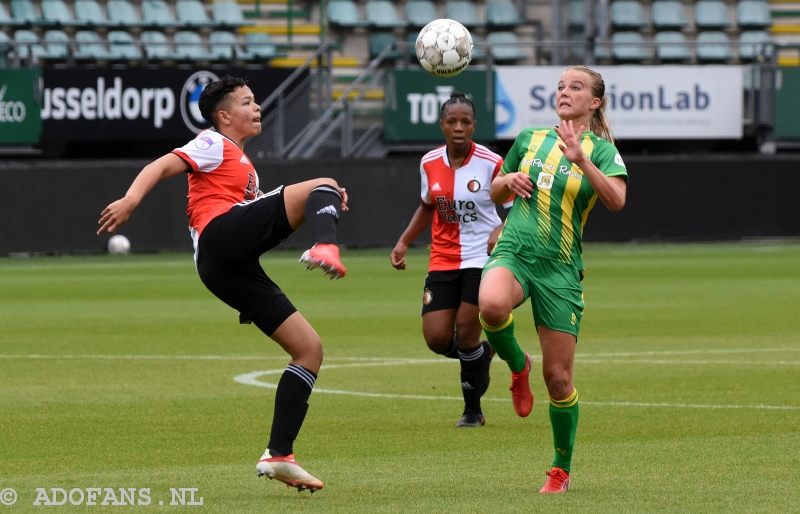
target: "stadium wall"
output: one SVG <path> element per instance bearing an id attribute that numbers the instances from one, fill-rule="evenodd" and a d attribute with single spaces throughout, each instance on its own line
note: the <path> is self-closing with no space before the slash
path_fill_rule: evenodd
<path id="1" fill-rule="evenodd" d="M 800 237 L 800 204 L 795 196 L 800 187 L 800 155 L 752 155 L 629 156 L 625 160 L 630 173 L 628 200 L 623 212 L 612 214 L 599 203 L 590 215 L 585 232 L 587 241 L 694 241 Z M 0 255 L 18 254 L 103 253 L 108 236 L 95 236 L 101 210 L 110 202 L 122 196 L 137 173 L 148 161 L 114 160 L 21 160 L 0 162 Z M 419 180 L 417 157 L 369 161 L 289 161 L 256 163 L 262 190 L 321 176 L 331 176 L 348 189 L 350 210 L 339 223 L 339 243 L 353 247 L 392 247 L 418 206 Z M 118 231 L 130 239 L 135 252 L 190 251 L 192 247 L 185 216 L 187 181 L 177 177 L 161 182 L 141 204 L 130 221 Z M 303 227 L 282 246 L 301 249 L 310 245 L 310 236 Z M 427 244 L 430 236 L 424 234 L 416 243 Z"/>

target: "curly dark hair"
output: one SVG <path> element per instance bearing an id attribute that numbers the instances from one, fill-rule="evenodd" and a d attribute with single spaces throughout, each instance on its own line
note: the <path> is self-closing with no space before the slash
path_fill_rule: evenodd
<path id="1" fill-rule="evenodd" d="M 217 128 L 217 121 L 214 115 L 218 106 L 225 98 L 230 93 L 241 87 L 245 86 L 248 82 L 243 78 L 237 78 L 229 76 L 225 76 L 208 84 L 201 93 L 199 99 L 198 104 L 202 117 Z"/>

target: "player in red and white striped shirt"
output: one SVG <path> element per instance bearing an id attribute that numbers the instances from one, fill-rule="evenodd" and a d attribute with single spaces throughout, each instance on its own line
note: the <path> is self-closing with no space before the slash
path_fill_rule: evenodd
<path id="1" fill-rule="evenodd" d="M 260 266 L 259 256 L 283 241 L 305 221 L 309 224 L 316 244 L 300 258 L 309 268 L 320 267 L 334 278 L 344 276 L 346 271 L 339 261 L 339 251 L 336 245 L 336 226 L 340 211 L 347 211 L 347 194 L 334 179 L 325 178 L 279 187 L 266 194 L 260 191 L 258 174 L 243 151 L 245 139 L 261 133 L 261 109 L 243 79 L 225 77 L 207 85 L 199 97 L 200 112 L 217 130 L 201 132 L 194 140 L 149 164 L 141 171 L 123 198 L 112 203 L 103 210 L 98 233 L 113 232 L 127 221 L 142 199 L 161 180 L 188 171 L 189 191 L 188 218 L 195 249 L 195 262 L 200 279 L 213 294 L 238 311 L 240 323 L 252 323 L 282 347 L 292 358 L 280 380 L 275 395 L 275 406 L 268 448 L 255 467 L 259 473 L 302 490 L 322 489 L 323 483 L 300 467 L 294 459 L 293 446 L 307 412 L 309 398 L 322 362 L 322 345 L 317 333 Z"/>
<path id="2" fill-rule="evenodd" d="M 392 266 L 401 270 L 406 268 L 405 255 L 409 245 L 431 224 L 432 238 L 430 261 L 423 294 L 423 334 L 429 348 L 435 353 L 460 360 L 462 393 L 465 401 L 465 410 L 456 427 L 482 426 L 485 421 L 479 401 L 489 384 L 489 367 L 494 353 L 487 341 L 480 341 L 481 327 L 478 316 L 478 293 L 482 268 L 495 242 L 502 224 L 489 194 L 491 183 L 502 167 L 503 161 L 500 156 L 472 141 L 476 121 L 474 105 L 463 93 L 455 92 L 441 107 L 440 124 L 447 144 L 428 153 L 421 159 L 421 203 L 391 254 Z"/>

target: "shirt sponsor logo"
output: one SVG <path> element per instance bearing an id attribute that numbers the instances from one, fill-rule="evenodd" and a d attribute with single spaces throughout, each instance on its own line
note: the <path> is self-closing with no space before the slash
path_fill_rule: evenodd
<path id="1" fill-rule="evenodd" d="M 620 155 L 618 154 L 616 154 L 614 158 L 614 162 L 618 165 L 624 167 L 625 167 L 625 165 Z"/>
<path id="2" fill-rule="evenodd" d="M 203 136 L 195 139 L 194 143 L 197 148 L 201 150 L 206 150 L 213 145 L 213 140 L 207 136 Z"/>
<path id="3" fill-rule="evenodd" d="M 543 171 L 539 173 L 536 185 L 540 189 L 548 190 L 552 189 L 554 181 L 554 176 L 551 174 Z"/>

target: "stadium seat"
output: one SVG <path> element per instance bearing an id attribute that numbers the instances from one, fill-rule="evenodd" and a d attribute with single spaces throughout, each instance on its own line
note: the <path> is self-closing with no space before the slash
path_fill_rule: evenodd
<path id="1" fill-rule="evenodd" d="M 682 32 L 676 31 L 663 31 L 655 34 L 654 39 L 656 47 L 656 56 L 660 62 L 682 62 L 692 60 L 692 55 L 686 37 Z"/>
<path id="2" fill-rule="evenodd" d="M 737 23 L 742 28 L 766 28 L 772 26 L 772 18 L 769 3 L 763 0 L 740 0 L 737 6 Z"/>
<path id="3" fill-rule="evenodd" d="M 75 19 L 83 25 L 91 27 L 91 26 L 102 27 L 113 25 L 109 20 L 97 0 L 75 0 L 74 3 Z"/>
<path id="4" fill-rule="evenodd" d="M 142 26 L 142 21 L 138 16 L 132 3 L 128 0 L 108 0 L 106 5 L 110 24 L 115 26 L 134 27 Z"/>
<path id="5" fill-rule="evenodd" d="M 514 3 L 508 0 L 490 0 L 486 6 L 486 19 L 487 25 L 491 28 L 501 29 L 505 28 L 508 29 L 522 25 L 524 21 L 521 17 Z"/>
<path id="6" fill-rule="evenodd" d="M 209 55 L 208 50 L 201 36 L 197 32 L 189 31 L 179 31 L 174 34 L 175 52 L 174 54 L 176 59 L 192 61 L 198 61 L 209 60 Z"/>
<path id="7" fill-rule="evenodd" d="M 185 27 L 192 27 L 197 28 L 214 26 L 215 24 L 209 17 L 204 4 L 199 0 L 178 0 L 175 5 L 176 17 L 178 22 Z"/>
<path id="8" fill-rule="evenodd" d="M 143 31 L 140 35 L 140 40 L 142 44 L 143 50 L 148 59 L 155 60 L 170 60 L 174 58 L 174 54 L 172 46 L 164 33 L 157 31 Z"/>
<path id="9" fill-rule="evenodd" d="M 5 26 L 9 27 L 22 26 L 26 23 L 15 19 L 9 15 L 8 11 L 3 3 L 0 3 L 0 26 Z M 7 34 L 5 38 L 8 38 Z"/>
<path id="10" fill-rule="evenodd" d="M 26 62 L 35 61 L 37 52 L 42 48 L 39 42 L 39 38 L 36 33 L 28 29 L 20 29 L 15 32 L 14 37 L 14 41 L 16 44 L 18 58 L 22 61 Z"/>
<path id="11" fill-rule="evenodd" d="M 604 62 L 612 60 L 612 56 L 611 45 L 610 41 L 603 40 L 597 37 L 594 44 L 594 54 L 595 60 Z"/>
<path id="12" fill-rule="evenodd" d="M 752 60 L 756 58 L 760 55 L 766 56 L 770 56 L 773 50 L 772 41 L 769 31 L 764 30 L 755 30 L 751 31 L 744 31 L 739 34 L 739 58 L 742 60 Z"/>
<path id="13" fill-rule="evenodd" d="M 108 60 L 110 56 L 105 43 L 97 32 L 89 30 L 80 30 L 75 33 L 76 50 L 74 54 L 75 60 Z"/>
<path id="14" fill-rule="evenodd" d="M 10 7 L 12 16 L 17 25 L 23 25 L 27 26 L 36 25 L 42 25 L 44 22 L 42 18 L 39 14 L 35 5 L 31 0 L 11 0 Z"/>
<path id="15" fill-rule="evenodd" d="M 14 46 L 11 44 L 9 36 L 3 31 L 0 30 L 0 69 L 5 68 L 7 65 L 8 56 Z"/>
<path id="16" fill-rule="evenodd" d="M 678 30 L 683 29 L 689 26 L 689 22 L 683 2 L 679 0 L 656 0 L 652 5 L 652 16 L 653 26 L 658 30 Z"/>
<path id="17" fill-rule="evenodd" d="M 67 33 L 59 29 L 52 29 L 46 31 L 43 38 L 43 42 L 40 49 L 36 51 L 37 58 L 41 60 L 66 60 L 70 52 L 69 47 L 70 43 L 70 39 Z"/>
<path id="18" fill-rule="evenodd" d="M 396 39 L 393 33 L 389 32 L 373 32 L 369 34 L 369 49 L 370 59 L 374 59 L 388 47 L 396 43 Z M 394 49 L 387 54 L 385 58 L 389 60 L 397 59 L 403 56 L 402 52 L 396 49 Z"/>
<path id="19" fill-rule="evenodd" d="M 332 0 L 327 5 L 328 22 L 333 26 L 340 28 L 346 28 L 366 26 L 370 24 L 365 20 L 361 19 L 355 2 L 351 0 Z"/>
<path id="20" fill-rule="evenodd" d="M 285 57 L 285 53 L 279 52 L 275 44 L 273 43 L 269 34 L 262 32 L 253 32 L 244 34 L 245 49 L 240 58 L 250 60 L 269 60 L 274 58 Z"/>
<path id="21" fill-rule="evenodd" d="M 74 18 L 64 0 L 41 0 L 41 5 L 43 24 L 54 26 L 74 26 L 82 24 Z"/>
<path id="22" fill-rule="evenodd" d="M 641 2 L 634 0 L 616 0 L 611 5 L 611 22 L 614 28 L 621 29 L 641 29 L 647 27 L 649 24 L 647 19 Z"/>
<path id="23" fill-rule="evenodd" d="M 137 61 L 142 59 L 143 55 L 141 50 L 136 43 L 132 35 L 128 32 L 121 30 L 108 31 L 107 37 L 110 59 L 124 61 L 126 60 Z"/>
<path id="24" fill-rule="evenodd" d="M 235 1 L 223 0 L 225 1 L 215 1 L 212 5 L 212 18 L 217 28 L 235 29 L 253 24 L 255 22 L 245 19 L 243 14 L 237 2 Z"/>
<path id="25" fill-rule="evenodd" d="M 492 58 L 496 62 L 500 62 L 519 61 L 528 59 L 528 55 L 523 51 L 519 45 L 519 40 L 514 32 L 506 31 L 497 31 L 488 33 L 486 38 L 486 42 L 491 51 Z"/>
<path id="26" fill-rule="evenodd" d="M 730 46 L 730 40 L 727 34 L 721 31 L 706 31 L 698 34 L 696 38 L 697 48 L 696 50 L 698 61 L 705 62 L 724 62 L 732 59 L 733 55 Z"/>
<path id="27" fill-rule="evenodd" d="M 142 18 L 143 24 L 155 27 L 178 27 L 180 24 L 174 17 L 168 5 L 165 0 L 142 0 L 141 6 Z"/>
<path id="28" fill-rule="evenodd" d="M 399 17 L 397 10 L 393 2 L 384 0 L 368 0 L 365 7 L 366 13 L 366 20 L 371 26 L 380 29 L 407 27 L 407 22 Z"/>
<path id="29" fill-rule="evenodd" d="M 482 41 L 473 34 L 473 61 L 480 60 L 486 60 L 486 53 L 484 49 L 485 41 Z M 412 55 L 415 55 L 414 50 L 412 50 Z"/>
<path id="30" fill-rule="evenodd" d="M 208 38 L 209 46 L 209 54 L 212 60 L 221 61 L 231 61 L 243 55 L 244 53 L 240 46 L 234 33 L 225 31 L 215 31 L 210 33 Z"/>
<path id="31" fill-rule="evenodd" d="M 457 21 L 464 25 L 468 29 L 485 26 L 486 22 L 479 18 L 473 2 L 457 0 L 450 0 L 445 4 L 444 17 Z"/>
<path id="32" fill-rule="evenodd" d="M 435 5 L 432 1 L 426 0 L 413 0 L 406 3 L 405 9 L 406 15 L 406 19 L 410 26 L 421 28 L 428 24 L 429 22 L 439 18 Z"/>
<path id="33" fill-rule="evenodd" d="M 577 27 L 581 28 L 585 26 L 586 21 L 585 6 L 585 0 L 568 0 L 567 7 L 567 23 L 569 27 Z"/>
<path id="34" fill-rule="evenodd" d="M 651 60 L 653 56 L 652 52 L 652 48 L 646 45 L 643 35 L 637 31 L 621 31 L 613 34 L 611 38 L 612 48 L 612 56 L 614 60 L 628 62 L 638 62 Z"/>
<path id="35" fill-rule="evenodd" d="M 723 0 L 699 0 L 695 6 L 695 23 L 698 29 L 719 29 L 731 27 L 731 22 L 726 2 Z"/>

